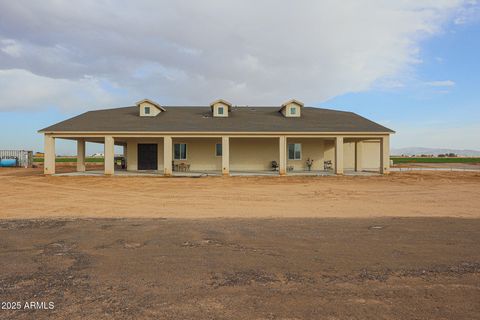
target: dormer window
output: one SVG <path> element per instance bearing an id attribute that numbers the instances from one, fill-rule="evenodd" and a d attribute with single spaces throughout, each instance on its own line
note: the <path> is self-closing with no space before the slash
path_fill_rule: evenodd
<path id="1" fill-rule="evenodd" d="M 279 111 L 286 117 L 301 117 L 301 108 L 303 108 L 304 104 L 298 100 L 292 99 L 282 104 L 281 108 Z"/>
<path id="2" fill-rule="evenodd" d="M 220 99 L 211 103 L 210 108 L 211 106 L 213 117 L 228 117 L 231 110 L 232 104 L 222 99 Z"/>
<path id="3" fill-rule="evenodd" d="M 139 109 L 139 115 L 143 117 L 154 117 L 161 113 L 166 111 L 166 109 L 162 107 L 158 104 L 155 102 L 148 99 L 143 99 L 136 104 Z"/>

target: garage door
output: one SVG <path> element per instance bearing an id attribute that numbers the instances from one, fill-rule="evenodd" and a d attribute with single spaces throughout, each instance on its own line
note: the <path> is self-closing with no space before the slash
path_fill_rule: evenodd
<path id="1" fill-rule="evenodd" d="M 158 156 L 157 148 L 157 144 L 138 144 L 138 170 L 157 170 Z"/>

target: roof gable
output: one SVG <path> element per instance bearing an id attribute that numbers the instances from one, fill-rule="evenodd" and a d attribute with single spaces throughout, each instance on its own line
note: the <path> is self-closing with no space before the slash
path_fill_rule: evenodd
<path id="1" fill-rule="evenodd" d="M 157 103 L 149 99 L 142 99 L 135 104 L 138 106 L 140 106 L 142 104 L 147 103 L 155 107 L 159 110 L 163 112 L 164 111 L 166 111 L 166 109 L 161 106 Z"/>
<path id="2" fill-rule="evenodd" d="M 228 111 L 231 111 L 232 105 L 231 103 L 223 99 L 218 99 L 214 101 L 210 104 L 210 106 L 212 109 L 213 111 L 214 106 L 220 104 L 222 104 L 228 107 Z"/>
<path id="3" fill-rule="evenodd" d="M 282 108 L 283 108 L 291 104 L 295 104 L 301 107 L 304 107 L 304 103 L 299 101 L 295 99 L 291 99 L 282 104 Z"/>

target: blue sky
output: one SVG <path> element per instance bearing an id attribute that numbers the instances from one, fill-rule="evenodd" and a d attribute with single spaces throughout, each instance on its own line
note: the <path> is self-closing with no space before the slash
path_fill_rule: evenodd
<path id="1" fill-rule="evenodd" d="M 0 149 L 27 149 L 41 152 L 44 140 L 37 130 L 88 110 L 131 105 L 142 98 L 149 98 L 166 105 L 205 105 L 217 98 L 224 98 L 236 104 L 278 105 L 289 98 L 296 98 L 312 106 L 353 111 L 393 129 L 397 132 L 392 139 L 392 147 L 430 147 L 480 150 L 480 11 L 478 2 L 457 0 L 387 2 L 381 1 L 346 1 L 339 3 L 308 1 L 301 5 L 249 1 L 239 2 L 204 1 L 201 6 L 193 2 L 177 3 L 142 0 L 134 4 L 126 2 L 122 5 L 85 0 L 73 11 L 67 1 L 47 1 L 27 6 L 14 2 L 0 2 Z M 75 142 L 57 141 L 58 154 L 75 154 Z M 87 153 L 102 151 L 101 145 L 87 145 Z M 246 22 L 241 16 L 249 16 L 251 21 Z M 185 17 L 189 18 L 191 25 L 185 24 Z M 301 25 L 293 20 L 302 18 Z M 171 27 L 181 23 L 181 28 Z"/>
<path id="2" fill-rule="evenodd" d="M 412 67 L 411 71 L 403 80 L 399 80 L 390 88 L 380 85 L 364 92 L 344 94 L 319 104 L 323 106 L 356 112 L 381 123 L 396 130 L 397 134 L 392 137 L 392 147 L 414 147 L 412 146 L 480 150 L 480 25 L 478 21 L 467 25 L 458 25 L 451 23 L 442 33 L 422 42 L 421 47 L 420 62 Z"/>

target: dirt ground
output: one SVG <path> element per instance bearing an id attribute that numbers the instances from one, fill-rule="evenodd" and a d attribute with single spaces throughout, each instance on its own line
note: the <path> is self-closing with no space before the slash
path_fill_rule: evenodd
<path id="1" fill-rule="evenodd" d="M 91 176 L 69 177 L 45 177 L 40 169 L 0 169 L 0 179 L 2 204 L 0 218 L 79 217 L 215 218 L 220 217 L 256 218 L 263 217 L 374 217 L 397 216 L 455 217 L 480 218 L 480 172 L 418 172 L 392 173 L 388 176 L 324 177 L 209 177 L 197 178 L 130 177 L 99 177 Z"/>
<path id="2" fill-rule="evenodd" d="M 41 301 L 54 303 L 54 310 L 0 310 L 0 319 L 296 319 L 480 319 L 480 220 L 447 218 L 289 219 L 130 219 L 25 220 L 0 221 L 0 301 Z"/>
<path id="3" fill-rule="evenodd" d="M 0 174 L 1 196 L 0 223 L 0 319 L 333 319 L 480 319 L 480 173 L 464 172 L 430 172 L 394 173 L 387 176 L 356 177 L 226 177 L 189 178 L 137 177 L 44 177 L 38 169 L 1 169 Z M 55 306 L 47 310 L 25 309 L 30 301 L 42 306 Z M 21 310 L 11 310 L 12 302 L 20 302 Z"/>

